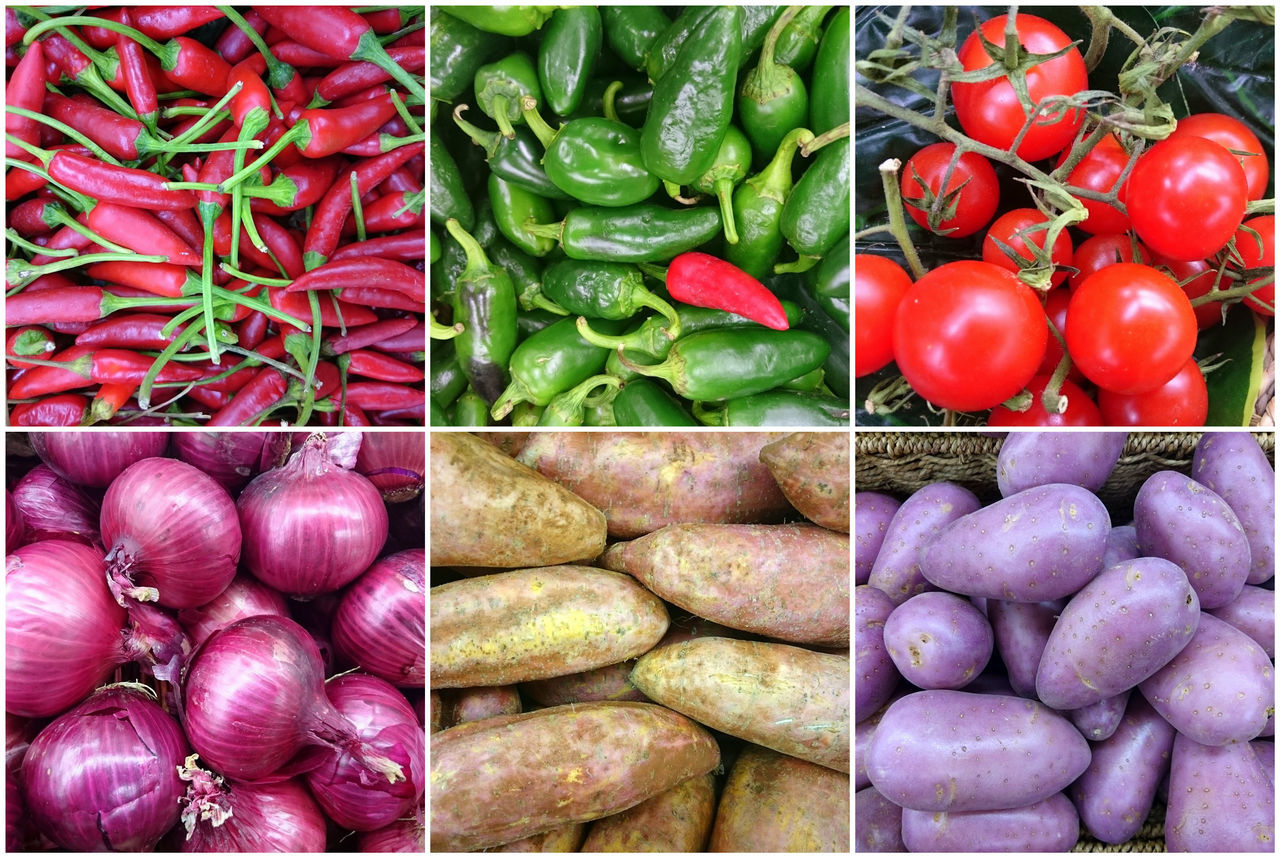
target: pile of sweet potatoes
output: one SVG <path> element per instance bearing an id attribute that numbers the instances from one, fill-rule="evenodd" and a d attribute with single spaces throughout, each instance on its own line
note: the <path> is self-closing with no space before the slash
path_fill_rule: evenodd
<path id="1" fill-rule="evenodd" d="M 431 851 L 850 851 L 850 453 L 848 433 L 559 433 L 433 433 L 431 441 Z"/>

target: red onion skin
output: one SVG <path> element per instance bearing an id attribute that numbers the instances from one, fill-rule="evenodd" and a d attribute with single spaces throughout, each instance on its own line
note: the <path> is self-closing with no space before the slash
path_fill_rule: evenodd
<path id="1" fill-rule="evenodd" d="M 425 789 L 425 737 L 416 715 L 406 699 L 394 686 L 376 677 L 353 673 L 331 678 L 326 684 L 326 694 L 337 710 L 355 726 L 358 734 L 367 744 L 400 763 L 406 779 L 390 785 L 385 779 L 371 779 L 361 765 L 345 750 L 326 750 L 322 764 L 304 775 L 308 785 L 327 815 L 342 827 L 358 831 L 368 831 L 383 827 L 408 814 L 421 798 Z"/>
<path id="2" fill-rule="evenodd" d="M 377 830 L 359 833 L 356 840 L 357 851 L 363 853 L 426 853 L 424 807 L 420 804 L 413 817 L 404 818 Z"/>
<path id="3" fill-rule="evenodd" d="M 26 535 L 26 528 L 23 515 L 11 492 L 6 487 L 5 526 L 5 545 L 6 553 L 14 551 L 24 543 Z"/>
<path id="4" fill-rule="evenodd" d="M 419 432 L 365 432 L 354 470 L 364 475 L 381 491 L 387 503 L 397 503 L 411 500 L 419 495 L 423 489 L 426 460 L 426 446 L 424 436 Z"/>
<path id="5" fill-rule="evenodd" d="M 189 634 L 193 648 L 198 646 L 214 632 L 238 620 L 253 616 L 266 615 L 289 616 L 289 606 L 284 596 L 248 574 L 239 573 L 219 595 L 209 602 L 196 608 L 184 608 L 177 613 L 179 621 Z"/>
<path id="6" fill-rule="evenodd" d="M 175 433 L 174 448 L 178 458 L 202 470 L 231 492 L 238 490 L 248 483 L 258 472 L 265 442 L 272 433 L 254 432 L 208 431 Z"/>
<path id="7" fill-rule="evenodd" d="M 100 505 L 80 487 L 60 476 L 49 466 L 40 464 L 24 475 L 13 488 L 13 499 L 27 527 L 27 541 L 33 542 L 45 539 L 63 539 L 93 546 L 102 543 L 99 528 Z"/>
<path id="8" fill-rule="evenodd" d="M 103 543 L 110 547 L 108 557 L 135 585 L 157 588 L 159 605 L 172 608 L 197 607 L 215 598 L 234 578 L 241 549 L 241 536 L 234 503 L 225 489 L 209 476 L 190 465 L 175 459 L 149 458 L 129 466 L 111 485 L 104 496 L 100 520 Z"/>
<path id="9" fill-rule="evenodd" d="M 388 537 L 388 516 L 379 492 L 363 476 L 336 466 L 326 456 L 324 435 L 315 435 L 282 467 L 260 474 L 240 493 L 237 504 L 245 547 L 244 562 L 248 569 L 263 582 L 289 596 L 305 599 L 340 589 L 361 574 L 372 563 Z"/>
<path id="10" fill-rule="evenodd" d="M 30 744 L 20 779 L 27 812 L 39 829 L 64 848 L 74 851 L 149 851 L 179 819 L 178 799 L 185 789 L 176 771 L 188 750 L 177 722 L 138 690 L 109 686 L 55 720 Z"/>
<path id="11" fill-rule="evenodd" d="M 105 488 L 128 466 L 144 458 L 162 456 L 167 448 L 169 434 L 164 432 L 109 431 L 95 430 L 67 432 L 31 432 L 29 438 L 32 446 L 41 459 L 62 477 L 78 485 Z"/>
<path id="12" fill-rule="evenodd" d="M 297 778 L 266 784 L 221 784 L 222 795 L 214 800 L 232 814 L 218 825 L 211 820 L 195 821 L 189 835 L 180 825 L 176 831 L 180 841 L 176 851 L 187 853 L 309 853 L 326 851 L 326 820 L 319 806 Z"/>
<path id="13" fill-rule="evenodd" d="M 424 549 L 408 549 L 379 559 L 347 589 L 335 613 L 332 628 L 332 638 L 340 653 L 363 670 L 399 686 L 411 688 L 425 688 L 426 614 L 425 555 Z"/>
<path id="14" fill-rule="evenodd" d="M 117 665 L 129 661 L 121 634 L 127 612 L 112 599 L 103 575 L 103 556 L 98 550 L 76 543 L 56 539 L 27 545 L 6 557 L 5 616 L 6 711 L 30 717 L 48 717 L 61 713 L 89 695 Z"/>

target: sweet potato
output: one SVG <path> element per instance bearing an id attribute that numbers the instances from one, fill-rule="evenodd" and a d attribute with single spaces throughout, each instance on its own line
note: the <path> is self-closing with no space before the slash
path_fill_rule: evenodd
<path id="1" fill-rule="evenodd" d="M 501 715 L 517 714 L 524 710 L 517 687 L 508 685 L 467 688 L 446 691 L 442 696 L 444 707 L 442 727 L 447 728 L 468 722 Z"/>
<path id="2" fill-rule="evenodd" d="M 433 587 L 430 594 L 431 664 L 431 688 L 453 688 L 508 684 L 575 673 L 632 658 L 651 649 L 667 630 L 669 618 L 661 601 L 627 576 L 593 567 L 559 566 L 507 571 Z"/>
<path id="3" fill-rule="evenodd" d="M 717 638 L 703 638 L 654 650 L 637 660 L 631 681 L 652 700 L 683 713 L 712 728 L 766 747 L 846 773 L 849 769 L 850 732 L 849 657 L 820 653 L 790 645 Z"/>
<path id="4" fill-rule="evenodd" d="M 767 466 L 792 506 L 809 520 L 824 527 L 846 533 L 850 532 L 850 441 L 847 432 L 797 432 L 767 444 L 761 449 L 760 460 Z"/>
<path id="5" fill-rule="evenodd" d="M 641 703 L 599 703 L 547 708 L 533 712 L 472 722 L 431 736 L 431 851 L 465 851 L 495 846 L 575 822 L 590 821 L 628 809 L 688 779 L 709 772 L 719 764 L 719 749 L 709 732 L 686 717 L 657 705 Z"/>
<path id="6" fill-rule="evenodd" d="M 771 525 L 731 524 L 673 524 L 631 541 L 613 544 L 599 560 L 605 568 L 630 574 L 663 599 L 710 620 L 734 628 L 790 642 L 843 647 L 849 643 L 849 536 L 807 523 Z"/>
<path id="7" fill-rule="evenodd" d="M 593 822 L 581 848 L 582 852 L 667 852 L 686 853 L 703 851 L 710 833 L 717 806 L 713 774 L 709 773 L 690 779 L 623 812 Z"/>
<path id="8" fill-rule="evenodd" d="M 594 559 L 603 551 L 606 539 L 605 518 L 600 511 L 566 489 L 502 453 L 491 444 L 465 433 L 435 432 L 431 434 L 430 476 L 431 496 L 431 565 L 481 566 L 510 568 L 552 565 Z"/>
<path id="9" fill-rule="evenodd" d="M 580 851 L 587 829 L 587 823 L 573 823 L 492 848 L 486 851 L 505 853 L 563 853 Z"/>
<path id="10" fill-rule="evenodd" d="M 531 434 L 518 459 L 600 508 L 607 518 L 610 537 L 628 540 L 673 523 L 766 523 L 780 521 L 792 509 L 767 467 L 758 460 L 762 447 L 778 436 L 774 433 L 614 432 L 609 434 L 547 432 Z"/>
<path id="11" fill-rule="evenodd" d="M 850 844 L 849 827 L 849 776 L 752 744 L 743 750 L 732 767 L 719 804 L 709 850 L 713 852 L 848 852 Z"/>

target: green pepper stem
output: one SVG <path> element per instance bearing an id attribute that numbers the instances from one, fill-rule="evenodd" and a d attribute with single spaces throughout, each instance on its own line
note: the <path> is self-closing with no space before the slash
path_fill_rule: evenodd
<path id="1" fill-rule="evenodd" d="M 538 138 L 544 148 L 549 148 L 558 133 L 558 129 L 552 129 L 550 125 L 543 119 L 538 111 L 538 101 L 531 96 L 524 96 L 520 101 L 522 115 L 526 123 Z"/>
<path id="2" fill-rule="evenodd" d="M 469 136 L 473 143 L 486 151 L 488 157 L 492 158 L 496 152 L 501 136 L 498 132 L 484 130 L 462 118 L 461 114 L 470 108 L 468 104 L 458 104 L 453 111 L 453 118 L 456 125 Z"/>
<path id="3" fill-rule="evenodd" d="M 452 339 L 460 335 L 464 330 L 462 323 L 456 323 L 451 326 L 446 326 L 437 321 L 433 315 L 431 319 L 430 329 L 431 339 L 438 340 Z"/>

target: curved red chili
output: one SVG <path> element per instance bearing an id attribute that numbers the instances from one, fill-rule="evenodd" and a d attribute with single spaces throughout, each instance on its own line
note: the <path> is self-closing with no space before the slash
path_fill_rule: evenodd
<path id="1" fill-rule="evenodd" d="M 30 46 L 14 68 L 6 88 L 6 105 L 25 109 L 37 113 L 42 113 L 45 96 L 45 64 L 43 43 L 37 41 Z M 40 125 L 38 121 L 5 111 L 5 133 L 19 138 L 33 146 L 38 145 L 40 137 Z M 6 141 L 6 157 L 34 161 L 34 157 L 14 143 Z"/>
<path id="2" fill-rule="evenodd" d="M 171 190 L 163 176 L 144 170 L 113 165 L 63 150 L 55 153 L 49 161 L 48 170 L 50 178 L 67 188 L 99 200 L 146 208 L 193 208 L 197 202 L 194 193 L 186 189 Z"/>
<path id="3" fill-rule="evenodd" d="M 686 252 L 676 256 L 669 265 L 666 276 L 667 289 L 673 299 L 694 306 L 723 310 L 743 316 L 773 329 L 786 330 L 789 326 L 784 308 L 778 298 L 756 279 L 727 261 L 701 252 Z"/>
<path id="4" fill-rule="evenodd" d="M 287 293 L 310 290 L 357 289 L 375 289 L 402 294 L 421 303 L 425 302 L 425 278 L 423 272 L 397 261 L 374 257 L 357 257 L 330 261 L 305 273 L 286 288 Z"/>
<path id="5" fill-rule="evenodd" d="M 88 398 L 78 394 L 61 394 L 30 403 L 21 403 L 14 406 L 9 412 L 9 426 L 40 426 L 44 427 L 79 426 L 85 418 L 88 402 Z"/>

